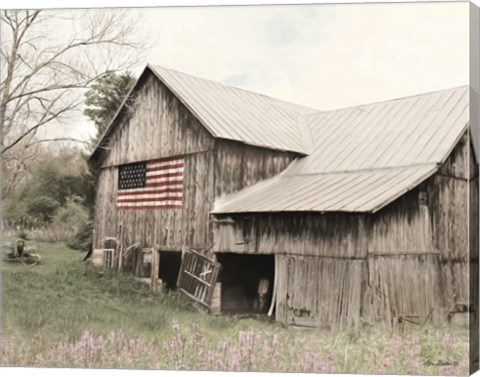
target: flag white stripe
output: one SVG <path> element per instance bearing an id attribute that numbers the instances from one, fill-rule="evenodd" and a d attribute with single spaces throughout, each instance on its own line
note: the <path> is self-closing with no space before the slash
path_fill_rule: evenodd
<path id="1" fill-rule="evenodd" d="M 171 182 L 173 181 L 174 182 L 183 181 L 183 176 L 178 176 L 174 177 L 170 177 L 154 178 L 148 179 L 146 183 L 147 185 L 151 183 Z M 167 187 L 171 187 L 170 185 Z"/>
<path id="2" fill-rule="evenodd" d="M 184 170 L 183 166 L 182 168 L 170 169 L 161 170 L 153 171 L 147 171 L 146 173 L 147 177 L 149 176 L 163 174 L 178 173 L 182 173 Z"/>
<path id="3" fill-rule="evenodd" d="M 169 205 L 181 205 L 183 201 L 171 201 L 164 200 L 160 201 L 156 201 L 142 202 L 122 203 L 118 203 L 118 207 L 131 207 L 148 206 Z"/>
<path id="4" fill-rule="evenodd" d="M 157 187 L 146 187 L 131 189 L 123 189 L 119 190 L 119 193 L 140 193 L 144 191 L 160 190 L 171 189 L 183 189 L 183 184 L 171 184 L 173 185 L 169 185 Z M 177 177 L 180 178 L 182 177 Z"/>
<path id="5" fill-rule="evenodd" d="M 183 197 L 183 193 L 179 192 L 180 193 L 171 193 L 151 194 L 141 194 L 123 195 L 118 197 L 118 200 L 131 199 L 145 199 L 149 198 L 154 199 L 161 199 L 175 197 Z"/>

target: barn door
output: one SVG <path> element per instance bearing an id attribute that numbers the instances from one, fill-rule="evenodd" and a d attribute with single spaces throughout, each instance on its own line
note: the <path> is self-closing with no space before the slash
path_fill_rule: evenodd
<path id="1" fill-rule="evenodd" d="M 317 310 L 316 306 L 318 289 L 317 284 L 318 277 L 316 271 L 316 264 L 313 258 L 295 256 L 287 258 L 287 314 L 286 323 L 289 324 L 308 327 L 316 326 L 317 319 L 316 318 Z"/>
<path id="2" fill-rule="evenodd" d="M 181 266 L 177 283 L 177 288 L 186 296 L 195 302 L 200 308 L 209 311 L 213 292 L 220 268 L 220 264 L 213 260 L 191 249 L 190 249 L 183 253 Z"/>

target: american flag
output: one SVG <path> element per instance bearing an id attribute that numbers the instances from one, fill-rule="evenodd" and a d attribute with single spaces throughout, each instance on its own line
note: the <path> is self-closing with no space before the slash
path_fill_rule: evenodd
<path id="1" fill-rule="evenodd" d="M 119 175 L 117 199 L 117 207 L 121 209 L 139 209 L 162 208 L 182 208 L 183 194 L 184 158 L 181 156 L 176 156 L 145 162 L 135 163 L 119 166 Z"/>

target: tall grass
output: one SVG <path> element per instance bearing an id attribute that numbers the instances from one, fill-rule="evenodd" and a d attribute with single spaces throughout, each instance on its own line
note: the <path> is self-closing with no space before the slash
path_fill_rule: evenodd
<path id="1" fill-rule="evenodd" d="M 197 323 L 190 324 L 190 328 L 181 328 L 179 321 L 173 321 L 169 333 L 165 333 L 161 340 L 144 335 L 128 336 L 121 330 L 112 331 L 105 335 L 95 335 L 87 330 L 75 338 L 67 338 L 52 343 L 47 347 L 40 347 L 33 353 L 32 344 L 26 346 L 24 339 L 6 336 L 2 358 L 2 365 L 24 365 L 60 367 L 123 368 L 193 370 L 294 372 L 340 373 L 354 373 L 462 375 L 468 374 L 468 365 L 465 356 L 468 352 L 466 340 L 460 336 L 453 336 L 446 331 L 435 330 L 427 334 L 390 335 L 386 337 L 378 330 L 366 334 L 356 342 L 340 334 L 291 333 L 278 330 L 271 332 L 254 327 L 225 335 L 217 342 Z M 435 341 L 439 347 L 431 346 Z"/>
<path id="2" fill-rule="evenodd" d="M 114 368 L 221 370 L 242 371 L 372 373 L 459 375 L 468 373 L 468 331 L 467 327 L 413 328 L 403 334 L 386 327 L 377 327 L 345 330 L 340 332 L 298 329 L 271 322 L 199 313 L 179 294 L 167 292 L 153 292 L 143 283 L 130 276 L 122 276 L 86 265 L 81 261 L 83 254 L 66 249 L 62 244 L 38 244 L 43 263 L 34 267 L 2 264 L 2 340 L 1 365 L 56 366 Z"/>
<path id="3" fill-rule="evenodd" d="M 3 236 L 7 237 L 20 238 L 48 243 L 66 242 L 72 238 L 77 233 L 77 228 L 67 224 L 57 223 L 54 224 L 50 223 L 40 223 L 33 226 L 23 227 L 25 226 L 11 225 L 5 222 L 3 229 Z"/>

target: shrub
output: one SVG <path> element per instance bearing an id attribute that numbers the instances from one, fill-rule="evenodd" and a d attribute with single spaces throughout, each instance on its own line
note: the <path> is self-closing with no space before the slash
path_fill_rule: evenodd
<path id="1" fill-rule="evenodd" d="M 70 227 L 76 231 L 78 231 L 88 220 L 88 212 L 86 208 L 81 204 L 82 198 L 76 196 L 72 196 L 67 199 L 65 205 L 59 208 L 58 209 L 53 219 L 53 224 L 56 225 L 63 224 Z"/>
<path id="2" fill-rule="evenodd" d="M 55 215 L 61 204 L 56 200 L 50 197 L 46 196 L 36 196 L 38 197 L 29 198 L 26 204 L 28 216 L 29 215 L 43 221 L 51 221 Z"/>
<path id="3" fill-rule="evenodd" d="M 21 230 L 17 235 L 17 238 L 25 240 L 28 240 L 29 239 L 29 235 L 25 230 Z"/>
<path id="4" fill-rule="evenodd" d="M 67 247 L 76 250 L 85 251 L 89 250 L 92 246 L 93 240 L 93 221 L 87 221 L 82 224 L 77 232 L 69 239 L 67 243 Z"/>

